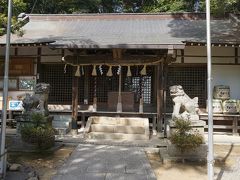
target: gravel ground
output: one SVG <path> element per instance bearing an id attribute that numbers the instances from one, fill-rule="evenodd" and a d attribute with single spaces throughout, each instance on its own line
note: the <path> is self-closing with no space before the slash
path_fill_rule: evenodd
<path id="1" fill-rule="evenodd" d="M 207 164 L 202 163 L 190 162 L 181 163 L 167 162 L 162 164 L 161 160 L 158 154 L 148 154 L 148 158 L 153 169 L 155 174 L 159 180 L 163 179 L 172 180 L 183 180 L 187 179 L 192 180 L 203 180 L 208 179 L 207 172 Z M 219 180 L 236 180 L 240 179 L 240 146 L 226 145 L 214 145 L 214 153 L 216 161 L 214 167 L 214 179 Z"/>

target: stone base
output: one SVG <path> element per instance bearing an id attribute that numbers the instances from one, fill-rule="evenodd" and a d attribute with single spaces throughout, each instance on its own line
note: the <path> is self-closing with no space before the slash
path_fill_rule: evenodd
<path id="1" fill-rule="evenodd" d="M 195 121 L 191 121 L 191 125 L 190 125 L 192 128 L 193 129 L 189 132 L 193 132 L 193 133 L 197 132 L 203 136 L 204 136 L 204 127 L 206 124 L 206 122 L 201 120 L 193 120 Z M 174 120 L 170 120 L 167 126 L 167 136 L 168 138 L 172 136 L 170 135 L 176 131 L 175 121 Z"/>
<path id="2" fill-rule="evenodd" d="M 177 160 L 183 160 L 200 161 L 206 161 L 207 159 L 207 150 L 208 148 L 206 144 L 203 144 L 198 147 L 194 150 L 183 152 L 179 151 L 179 149 L 174 145 L 170 143 L 169 143 L 167 147 L 167 151 L 170 158 L 173 158 Z"/>

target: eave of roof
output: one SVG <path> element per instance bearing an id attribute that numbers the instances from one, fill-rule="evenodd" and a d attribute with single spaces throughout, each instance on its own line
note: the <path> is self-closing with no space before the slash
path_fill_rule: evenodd
<path id="1" fill-rule="evenodd" d="M 23 46 L 27 44 L 33 45 L 40 44 L 46 44 L 53 48 L 108 48 L 151 49 L 165 49 L 172 45 L 176 49 L 180 49 L 184 48 L 185 44 L 198 43 L 204 44 L 206 42 L 205 37 L 205 14 L 199 13 L 181 13 L 169 14 L 163 13 L 161 14 L 93 14 L 53 15 L 30 15 L 30 22 L 22 28 L 25 32 L 23 37 L 12 36 L 12 44 L 18 46 Z M 229 19 L 213 19 L 211 23 L 212 27 L 212 42 L 216 44 L 232 44 L 236 45 L 240 44 L 240 38 L 239 27 L 234 27 L 234 26 Z M 0 45 L 4 45 L 5 39 L 4 37 L 0 38 Z"/>

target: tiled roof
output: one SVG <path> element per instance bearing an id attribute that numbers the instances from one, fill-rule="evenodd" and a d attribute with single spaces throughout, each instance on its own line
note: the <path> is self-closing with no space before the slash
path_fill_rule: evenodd
<path id="1" fill-rule="evenodd" d="M 202 18 L 202 14 L 195 16 L 191 16 L 191 14 L 180 14 L 176 15 L 166 14 L 85 14 L 83 15 L 30 15 L 30 22 L 23 27 L 25 33 L 22 37 L 12 36 L 12 43 L 17 43 L 21 44 L 28 43 L 54 42 L 50 45 L 57 48 L 140 48 L 159 48 L 167 47 L 172 45 L 176 48 L 181 48 L 184 46 L 184 42 L 206 42 L 206 21 Z M 227 43 L 240 44 L 240 32 L 239 27 L 234 26 L 229 19 L 219 20 L 211 20 L 212 38 L 212 43 Z M 4 36 L 0 38 L 0 44 L 5 44 L 5 38 Z"/>

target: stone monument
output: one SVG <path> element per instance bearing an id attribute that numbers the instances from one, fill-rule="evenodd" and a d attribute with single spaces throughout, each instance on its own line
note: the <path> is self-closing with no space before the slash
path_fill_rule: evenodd
<path id="1" fill-rule="evenodd" d="M 191 130 L 185 133 L 196 134 L 198 134 L 203 137 L 204 133 L 204 127 L 207 123 L 205 121 L 199 120 L 199 113 L 198 98 L 196 97 L 192 99 L 185 93 L 182 86 L 180 85 L 175 85 L 170 87 L 170 95 L 172 98 L 174 104 L 173 107 L 173 111 L 171 120 L 169 120 L 168 125 L 168 129 L 167 134 L 168 138 L 171 138 L 174 133 L 178 132 L 175 121 L 180 120 L 185 121 L 189 121 L 190 123 Z M 194 151 L 188 152 L 183 153 L 177 150 L 175 145 L 169 142 L 168 149 L 168 154 L 173 157 L 178 157 L 186 159 L 196 159 L 194 158 L 201 159 L 205 159 L 207 151 L 206 150 L 206 146 L 205 144 L 201 144 L 199 148 L 195 149 Z"/>
<path id="2" fill-rule="evenodd" d="M 195 120 L 199 120 L 199 116 L 198 113 L 199 109 L 198 102 L 198 97 L 195 97 L 192 99 L 185 93 L 181 85 L 175 85 L 170 87 L 170 96 L 171 96 L 174 103 L 172 117 L 173 121 L 175 119 L 181 119 L 194 121 Z"/>
<path id="3" fill-rule="evenodd" d="M 25 99 L 24 97 L 22 105 L 24 109 L 22 116 L 17 117 L 17 130 L 19 133 L 19 128 L 25 124 L 30 122 L 32 114 L 36 113 L 42 115 L 46 118 L 47 122 L 45 122 L 51 125 L 53 117 L 49 116 L 48 105 L 48 100 L 50 85 L 45 83 L 37 83 L 34 92 L 32 95 L 27 93 Z"/>
<path id="4" fill-rule="evenodd" d="M 191 125 L 193 129 L 193 131 L 197 131 L 201 134 L 203 135 L 204 133 L 204 126 L 206 125 L 205 121 L 199 120 L 199 116 L 198 111 L 199 113 L 198 97 L 196 97 L 192 99 L 185 93 L 182 86 L 180 85 L 174 85 L 169 88 L 170 90 L 170 95 L 172 98 L 174 104 L 173 107 L 172 119 L 169 122 L 169 129 L 168 138 L 175 129 L 175 120 L 179 119 L 184 120 L 189 120 L 191 121 Z"/>

